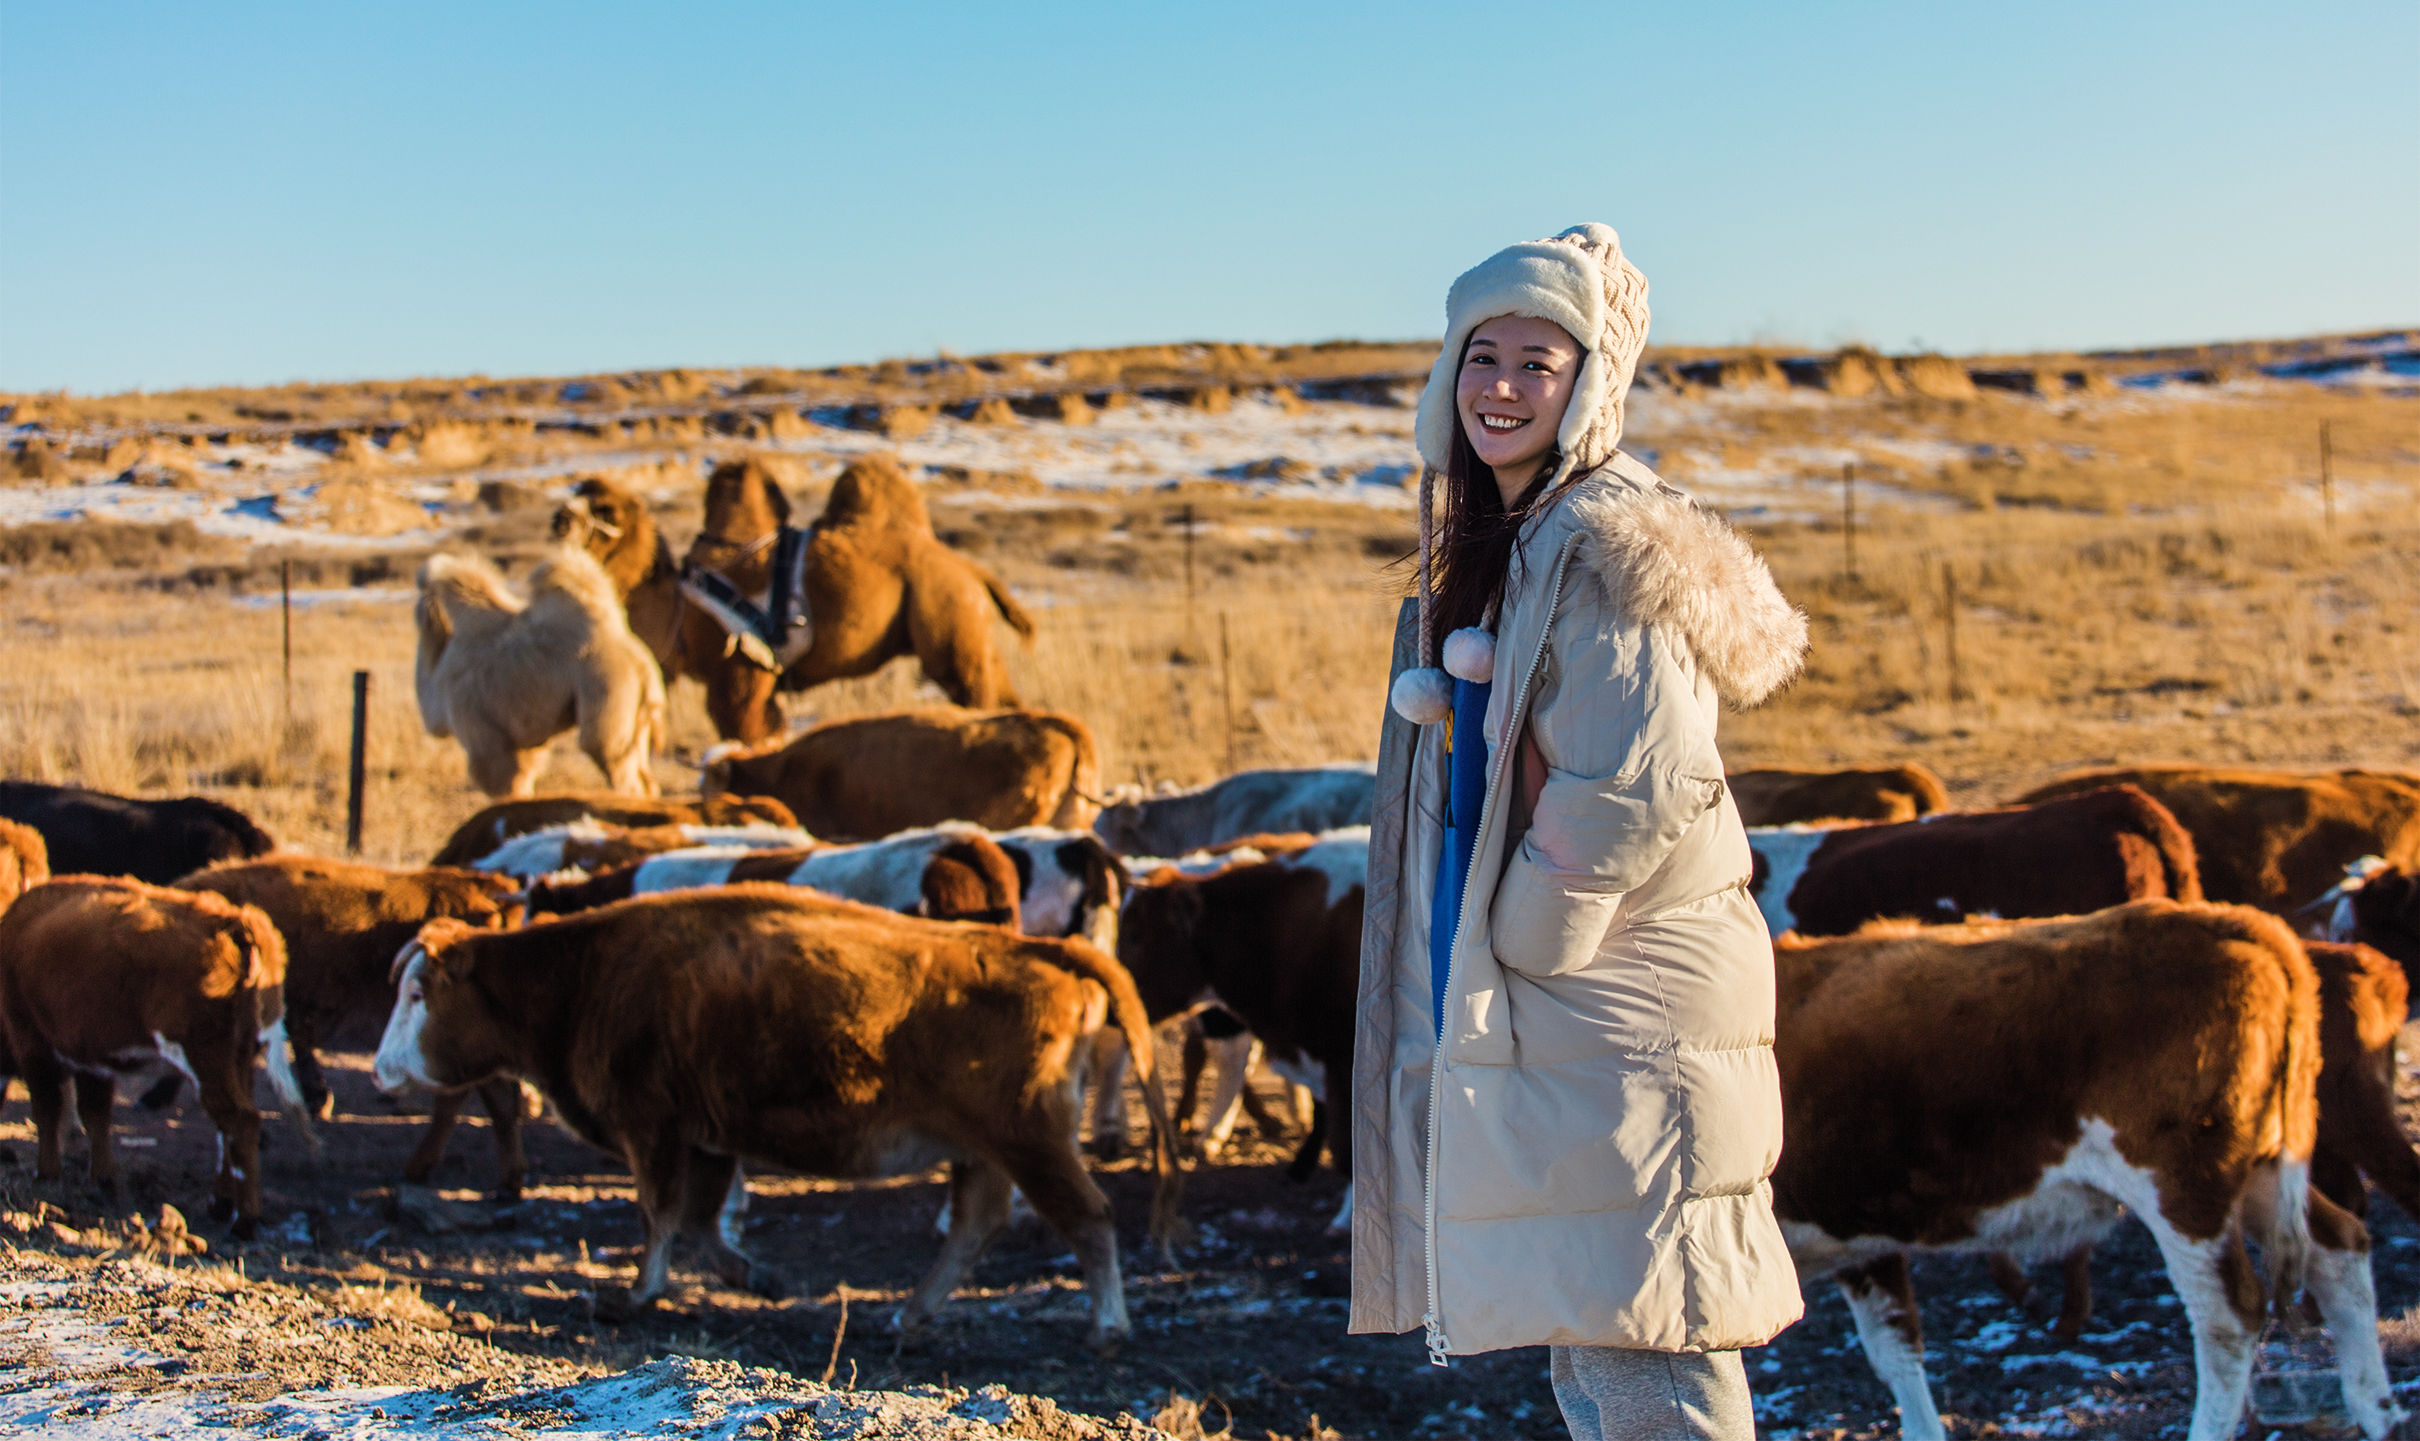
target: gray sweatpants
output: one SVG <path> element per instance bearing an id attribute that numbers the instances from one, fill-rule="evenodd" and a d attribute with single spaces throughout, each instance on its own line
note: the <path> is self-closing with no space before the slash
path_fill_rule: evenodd
<path id="1" fill-rule="evenodd" d="M 1743 1363 L 1738 1351 L 1680 1354 L 1615 1348 L 1551 1346 L 1552 1387 L 1573 1441 L 1755 1441 L 1754 1419 Z"/>

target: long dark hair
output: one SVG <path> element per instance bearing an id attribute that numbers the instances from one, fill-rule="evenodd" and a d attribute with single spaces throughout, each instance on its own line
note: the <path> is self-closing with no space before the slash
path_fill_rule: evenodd
<path id="1" fill-rule="evenodd" d="M 1454 412 L 1448 462 L 1443 472 L 1445 498 L 1430 558 L 1433 591 L 1429 614 L 1429 654 L 1436 654 L 1447 634 L 1456 629 L 1488 625 L 1501 602 L 1521 525 L 1533 513 L 1561 463 L 1560 450 L 1550 450 L 1533 481 L 1507 510 L 1493 469 L 1480 459 L 1469 440 L 1457 405 Z"/>

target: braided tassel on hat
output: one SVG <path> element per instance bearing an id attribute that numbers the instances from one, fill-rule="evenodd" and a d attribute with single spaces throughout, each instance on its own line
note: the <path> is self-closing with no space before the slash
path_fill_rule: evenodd
<path id="1" fill-rule="evenodd" d="M 1416 725 L 1429 725 L 1447 719 L 1452 714 L 1453 688 L 1451 676 L 1434 664 L 1431 624 L 1434 514 L 1433 507 L 1435 469 L 1423 464 L 1419 492 L 1419 550 L 1417 584 L 1418 666 L 1399 673 L 1391 689 L 1390 702 L 1396 712 Z"/>

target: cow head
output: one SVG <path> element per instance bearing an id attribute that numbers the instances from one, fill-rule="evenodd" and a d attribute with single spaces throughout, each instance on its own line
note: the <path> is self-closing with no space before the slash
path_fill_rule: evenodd
<path id="1" fill-rule="evenodd" d="M 482 931 L 461 919 L 445 918 L 429 922 L 399 953 L 392 969 L 398 994 L 376 1055 L 374 1075 L 381 1092 L 396 1096 L 417 1087 L 449 1089 L 481 1081 L 503 1069 L 508 1058 L 490 997 L 470 980 L 477 956 L 471 943 Z"/>
<path id="2" fill-rule="evenodd" d="M 2420 969 L 2420 869 L 2388 868 L 2372 873 L 2350 897 L 2354 925 L 2353 938 L 2378 949 L 2402 965 L 2408 974 Z"/>
<path id="3" fill-rule="evenodd" d="M 1208 988 L 1198 958 L 1209 903 L 1200 882 L 1167 866 L 1133 888 L 1119 915 L 1116 956 L 1131 973 L 1148 1011 L 1155 1016 L 1172 1014 L 1192 1006 Z"/>

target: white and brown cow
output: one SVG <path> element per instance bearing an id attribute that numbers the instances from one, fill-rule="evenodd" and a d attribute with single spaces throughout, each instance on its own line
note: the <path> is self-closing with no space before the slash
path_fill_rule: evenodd
<path id="1" fill-rule="evenodd" d="M 634 897 L 705 886 L 754 881 L 800 886 L 889 910 L 930 914 L 928 884 L 932 862 L 944 852 L 979 838 L 1003 851 L 1016 872 L 1018 917 L 1013 927 L 1033 936 L 1082 935 L 1104 950 L 1115 951 L 1117 911 L 1126 887 L 1126 869 L 1101 841 L 1087 832 L 1035 827 L 996 833 L 963 823 L 916 829 L 867 844 L 754 851 L 739 847 L 706 847 L 670 852 L 584 878 L 542 881 L 531 887 L 531 914 L 564 914 Z"/>
<path id="2" fill-rule="evenodd" d="M 104 1191 L 116 1195 L 118 1175 L 110 1131 L 117 1079 L 168 1068 L 191 1080 L 222 1141 L 211 1211 L 219 1220 L 232 1215 L 237 1236 L 251 1236 L 260 1216 L 259 1115 L 253 1104 L 253 1065 L 266 1046 L 271 1085 L 307 1144 L 313 1139 L 299 1089 L 287 1061 L 281 1002 L 286 950 L 267 915 L 217 896 L 176 891 L 125 878 L 62 877 L 26 891 L 0 918 L 0 1027 L 10 1068 L 27 1083 L 38 1140 L 37 1176 L 59 1178 L 66 1088 L 74 1082 L 77 1109 L 90 1143 L 89 1174 Z"/>
<path id="3" fill-rule="evenodd" d="M 1329 1149 L 1341 1168 L 1349 1163 L 1350 1081 L 1362 914 L 1367 872 L 1368 828 L 1355 826 L 1318 837 L 1312 845 L 1275 858 L 1245 858 L 1200 875 L 1169 865 L 1139 880 L 1120 920 L 1119 949 L 1155 1022 L 1217 1005 L 1240 1019 L 1277 1073 L 1311 1091 L 1315 1103 L 1313 1124 L 1293 1162 L 1292 1175 L 1306 1178 Z M 1095 1101 L 1095 1139 L 1123 1122 L 1107 1120 L 1099 1108 L 1106 1102 L 1123 1109 L 1116 1064 L 1104 1065 Z M 1229 1071 L 1240 1083 L 1242 1067 Z"/>
<path id="4" fill-rule="evenodd" d="M 536 1081 L 570 1129 L 631 1165 L 648 1233 L 635 1305 L 653 1301 L 667 1286 L 669 1242 L 681 1234 L 700 1242 L 721 1278 L 772 1295 L 782 1283 L 737 1249 L 745 1160 L 836 1178 L 894 1175 L 953 1161 L 953 1228 L 900 1319 L 911 1326 L 935 1313 L 1006 1219 L 1013 1184 L 1072 1245 L 1087 1276 L 1095 1346 L 1129 1331 L 1109 1202 L 1087 1175 L 1073 1138 L 1088 1034 L 1109 1018 L 1139 1044 L 1149 1033 L 1131 978 L 1112 958 L 1083 941 L 1028 938 L 991 926 L 926 921 L 774 885 L 744 884 L 636 899 L 499 934 L 438 921 L 398 958 L 400 990 L 375 1068 L 381 1087 L 458 1086 L 504 1072 Z M 1152 1230 L 1163 1239 L 1174 1224 L 1178 1175 L 1156 1086 L 1145 1084 L 1159 1166 Z"/>
<path id="5" fill-rule="evenodd" d="M 358 862 L 277 853 L 267 858 L 199 870 L 179 883 L 187 890 L 214 893 L 267 914 L 286 943 L 285 1031 L 293 1049 L 293 1070 L 307 1107 L 324 1119 L 334 1103 L 320 1066 L 318 1048 L 336 1042 L 373 1042 L 394 1006 L 393 957 L 430 920 L 452 917 L 495 930 L 517 913 L 518 894 L 499 876 L 448 866 L 403 872 Z M 492 1123 L 497 1160 L 497 1198 L 518 1201 L 527 1168 L 520 1133 L 524 1112 L 519 1086 L 507 1079 L 484 1082 L 477 1090 Z M 405 1180 L 425 1184 L 440 1161 L 468 1094 L 450 1091 L 435 1098 L 432 1117 L 404 1168 Z"/>
<path id="6" fill-rule="evenodd" d="M 2202 900 L 2191 839 L 2157 802 L 2133 787 L 2117 786 L 2027 807 L 1979 812 L 1937 814 L 1918 821 L 1828 827 L 1751 828 L 1748 835 L 1755 854 L 1752 888 L 1772 934 L 1843 935 L 1874 919 L 1899 918 L 1951 924 L 1970 914 L 2014 918 L 2080 914 L 2137 899 Z"/>
<path id="7" fill-rule="evenodd" d="M 1314 767 L 1244 771 L 1189 791 L 1125 798 L 1103 808 L 1092 827 L 1118 853 L 1130 856 L 1178 856 L 1256 834 L 1295 832 L 1314 833 L 1369 824 L 1374 790 L 1374 766 L 1365 762 Z"/>
<path id="8" fill-rule="evenodd" d="M 2379 1349 L 2367 1230 L 2309 1184 L 2321 1059 L 2318 980 L 2301 946 L 2279 919 L 2248 908 L 2150 900 L 2079 918 L 1932 928 L 1883 923 L 1846 939 L 1777 941 L 1777 1042 L 1787 1138 L 1773 1181 L 1776 1210 L 1803 1278 L 1832 1277 L 1849 1303 L 1868 1361 L 1893 1391 L 1908 1438 L 1944 1436 L 1923 1372 L 1921 1334 L 1906 1265 L 1910 1253 L 2004 1251 L 2031 1258 L 2063 1255 L 2107 1235 L 2130 1210 L 2152 1231 L 2192 1327 L 2198 1373 L 2191 1441 L 2231 1438 L 2244 1410 L 2256 1343 L 2271 1293 L 2288 1298 L 2307 1286 L 2336 1342 L 2348 1415 L 2373 1439 L 2400 1421 Z M 2259 1242 L 2269 1271 L 2267 1289 L 2244 1251 L 2247 1234 Z"/>
<path id="9" fill-rule="evenodd" d="M 802 829 L 757 823 L 728 826 L 684 824 L 631 827 L 590 819 L 579 819 L 522 833 L 469 863 L 469 868 L 527 881 L 565 871 L 593 871 L 628 865 L 656 855 L 708 848 L 736 854 L 754 850 L 801 850 L 816 847 L 817 839 Z"/>
<path id="10" fill-rule="evenodd" d="M 787 808 L 769 797 L 673 795 L 642 797 L 607 791 L 573 791 L 497 801 L 487 805 L 460 824 L 430 862 L 431 866 L 468 866 L 518 835 L 587 818 L 629 828 L 649 828 L 665 825 L 741 826 L 759 824 L 796 828 L 796 818 Z"/>

